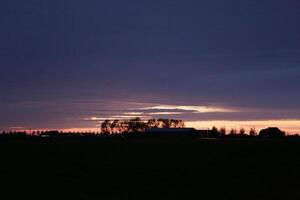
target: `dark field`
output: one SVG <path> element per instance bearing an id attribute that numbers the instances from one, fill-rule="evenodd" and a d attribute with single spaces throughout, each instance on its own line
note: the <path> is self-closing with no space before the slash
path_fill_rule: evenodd
<path id="1" fill-rule="evenodd" d="M 112 199 L 229 199 L 300 199 L 300 139 L 280 139 L 276 140 L 260 139 L 231 139 L 209 140 L 184 140 L 126 139 L 73 138 L 63 139 L 37 139 L 0 139 L 1 163 L 0 167 L 1 173 L 1 187 L 0 199 L 6 200 L 15 199 Z"/>

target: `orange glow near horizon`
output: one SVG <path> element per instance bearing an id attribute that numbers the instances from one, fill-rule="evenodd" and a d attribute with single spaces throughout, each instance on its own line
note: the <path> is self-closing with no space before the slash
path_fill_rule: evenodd
<path id="1" fill-rule="evenodd" d="M 277 127 L 284 131 L 288 134 L 299 134 L 300 132 L 300 120 L 262 120 L 242 121 L 219 120 L 208 120 L 204 121 L 185 121 L 186 127 L 192 127 L 198 129 L 210 129 L 214 126 L 218 128 L 225 127 L 228 133 L 232 127 L 238 130 L 243 127 L 248 132 L 250 128 L 254 127 L 257 131 L 258 132 L 262 129 L 268 127 Z M 72 128 L 62 128 L 54 129 L 56 128 L 34 129 L 18 129 L 15 131 L 25 131 L 29 133 L 33 132 L 34 131 L 38 131 L 57 130 L 65 132 L 100 132 L 100 127 L 77 127 Z"/>
<path id="2" fill-rule="evenodd" d="M 209 129 L 213 127 L 214 126 L 218 128 L 224 127 L 226 127 L 228 132 L 231 128 L 236 128 L 237 130 L 243 127 L 244 128 L 248 131 L 249 129 L 254 127 L 257 131 L 269 127 L 277 127 L 284 131 L 288 134 L 295 134 L 300 133 L 300 120 L 291 120 L 285 119 L 287 120 L 262 120 L 240 121 L 221 120 L 199 121 L 190 121 L 186 122 L 186 126 L 189 127 L 193 127 L 197 129 Z"/>

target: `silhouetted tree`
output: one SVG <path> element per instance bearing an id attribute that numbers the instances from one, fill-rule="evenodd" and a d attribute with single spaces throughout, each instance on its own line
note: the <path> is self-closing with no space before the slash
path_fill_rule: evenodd
<path id="1" fill-rule="evenodd" d="M 130 120 L 128 126 L 128 131 L 131 132 L 138 132 L 145 131 L 146 129 L 146 124 L 140 119 L 142 118 L 138 118 L 138 117 L 134 119 L 132 119 Z"/>
<path id="2" fill-rule="evenodd" d="M 285 132 L 281 131 L 279 128 L 275 127 L 269 127 L 271 128 L 262 129 L 259 134 L 260 137 L 276 138 L 284 137 L 285 136 Z"/>
<path id="3" fill-rule="evenodd" d="M 240 128 L 239 133 L 241 136 L 245 135 L 245 131 L 246 132 L 244 128 L 242 128 L 244 127 Z"/>
<path id="4" fill-rule="evenodd" d="M 156 119 L 149 119 L 147 123 L 147 127 L 148 129 L 153 128 L 158 128 L 159 124 Z"/>
<path id="5" fill-rule="evenodd" d="M 251 129 L 250 127 L 249 135 L 252 136 L 257 136 L 257 133 L 255 128 L 253 126 Z"/>
<path id="6" fill-rule="evenodd" d="M 212 131 L 214 132 L 218 132 L 218 129 L 214 126 L 213 125 Z"/>
<path id="7" fill-rule="evenodd" d="M 123 120 L 125 121 L 121 121 L 120 124 L 120 133 L 127 133 L 129 130 L 129 120 Z"/>
<path id="8" fill-rule="evenodd" d="M 111 132 L 111 121 L 110 120 L 106 120 L 102 122 L 101 127 L 101 133 L 104 134 L 110 134 Z"/>
<path id="9" fill-rule="evenodd" d="M 116 134 L 117 134 L 121 132 L 122 132 L 121 127 L 120 120 L 115 120 L 110 124 L 111 132 L 111 133 Z"/>
<path id="10" fill-rule="evenodd" d="M 184 122 L 182 120 L 168 119 L 163 119 L 161 118 L 157 120 L 157 128 L 184 128 L 185 126 Z"/>
<path id="11" fill-rule="evenodd" d="M 214 126 L 211 131 L 210 130 L 208 136 L 211 137 L 220 137 L 221 135 L 217 128 Z"/>
<path id="12" fill-rule="evenodd" d="M 171 128 L 171 123 L 169 119 L 163 119 L 161 118 L 157 120 L 159 123 L 159 127 L 162 128 Z"/>
<path id="13" fill-rule="evenodd" d="M 141 118 L 135 118 L 133 119 L 121 121 L 116 119 L 115 121 L 106 120 L 101 123 L 101 133 L 104 134 L 109 134 L 113 133 L 114 134 L 118 133 L 139 132 L 143 132 L 151 128 L 184 128 L 185 126 L 184 122 L 182 120 L 168 119 L 161 119 L 155 120 L 157 119 L 150 119 L 146 122 L 142 121 Z"/>
<path id="14" fill-rule="evenodd" d="M 177 124 L 176 128 L 184 128 L 185 126 L 185 125 L 184 121 L 180 120 L 177 120 Z"/>
<path id="15" fill-rule="evenodd" d="M 226 128 L 225 127 L 221 127 L 220 132 L 221 135 L 224 136 L 226 135 Z"/>
<path id="16" fill-rule="evenodd" d="M 178 120 L 172 119 L 169 120 L 170 126 L 170 128 L 176 128 L 178 124 Z"/>
<path id="17" fill-rule="evenodd" d="M 230 135 L 236 135 L 237 134 L 237 130 L 234 128 L 233 127 L 230 131 Z"/>

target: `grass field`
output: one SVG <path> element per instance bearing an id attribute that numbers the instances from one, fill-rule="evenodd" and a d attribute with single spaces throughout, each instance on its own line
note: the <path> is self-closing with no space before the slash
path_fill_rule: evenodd
<path id="1" fill-rule="evenodd" d="M 1 188 L 0 199 L 30 199 L 35 198 L 42 199 L 161 199 L 287 199 L 300 199 L 300 139 L 279 139 L 275 140 L 261 139 L 174 140 L 142 139 L 130 139 L 64 138 L 57 139 L 45 138 L 43 139 L 0 139 L 1 164 L 0 169 Z"/>

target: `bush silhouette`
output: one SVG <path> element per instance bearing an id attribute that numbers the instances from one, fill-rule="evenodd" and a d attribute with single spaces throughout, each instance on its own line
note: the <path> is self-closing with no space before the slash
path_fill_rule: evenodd
<path id="1" fill-rule="evenodd" d="M 280 138 L 285 136 L 285 132 L 281 131 L 279 128 L 275 127 L 269 127 L 271 128 L 262 129 L 259 134 L 260 137 L 269 138 Z"/>

